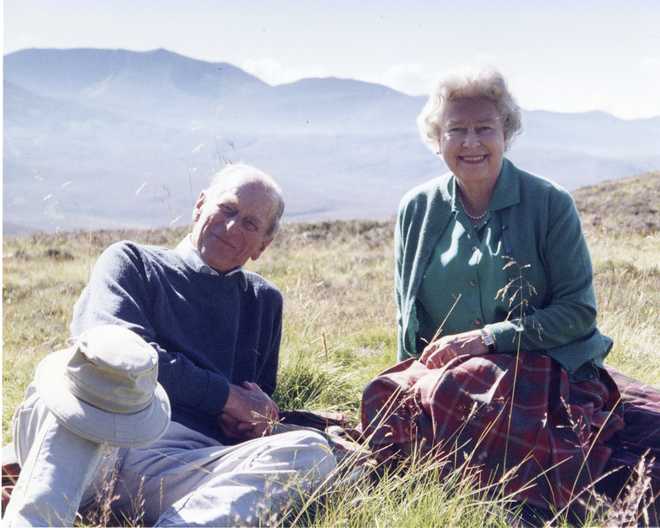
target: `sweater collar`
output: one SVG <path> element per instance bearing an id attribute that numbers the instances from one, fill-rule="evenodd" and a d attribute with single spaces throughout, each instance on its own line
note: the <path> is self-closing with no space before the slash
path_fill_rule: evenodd
<path id="1" fill-rule="evenodd" d="M 241 267 L 236 268 L 225 273 L 219 272 L 206 264 L 200 255 L 197 249 L 193 246 L 190 233 L 176 246 L 175 250 L 185 263 L 192 268 L 196 272 L 218 277 L 230 277 L 237 276 L 244 291 L 247 291 L 247 278 Z"/>

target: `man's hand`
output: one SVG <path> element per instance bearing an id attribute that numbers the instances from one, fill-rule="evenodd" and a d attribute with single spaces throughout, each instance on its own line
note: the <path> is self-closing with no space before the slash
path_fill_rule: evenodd
<path id="1" fill-rule="evenodd" d="M 263 436 L 269 434 L 269 426 L 268 422 L 260 422 L 256 424 L 251 422 L 242 422 L 237 420 L 227 413 L 221 413 L 217 419 L 217 425 L 222 431 L 225 437 L 237 441 L 247 440 Z"/>
<path id="2" fill-rule="evenodd" d="M 268 433 L 272 425 L 277 419 L 279 415 L 279 409 L 275 403 L 257 384 L 250 382 L 243 382 L 242 386 L 230 385 L 229 395 L 226 404 L 218 418 L 218 425 L 228 437 L 238 440 L 256 438 Z"/>
<path id="3" fill-rule="evenodd" d="M 488 347 L 483 343 L 480 330 L 475 330 L 443 337 L 430 343 L 425 348 L 419 360 L 429 368 L 440 368 L 454 358 L 460 355 L 482 355 L 488 353 Z"/>

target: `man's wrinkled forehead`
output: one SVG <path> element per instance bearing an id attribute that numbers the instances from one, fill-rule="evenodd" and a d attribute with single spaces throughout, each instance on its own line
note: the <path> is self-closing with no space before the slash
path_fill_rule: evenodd
<path id="1" fill-rule="evenodd" d="M 206 193 L 209 201 L 216 202 L 220 200 L 232 202 L 240 202 L 240 196 L 248 194 L 256 195 L 260 203 L 260 208 L 263 214 L 263 221 L 270 221 L 274 213 L 276 202 L 274 191 L 260 179 L 252 177 L 248 174 L 229 174 L 227 177 L 217 182 L 207 189 Z"/>
<path id="2" fill-rule="evenodd" d="M 270 197 L 270 192 L 266 185 L 258 179 L 247 174 L 241 173 L 234 174 L 230 173 L 216 181 L 206 190 L 206 194 L 214 197 L 218 197 L 222 195 L 232 195 L 236 198 L 239 193 L 248 192 L 259 192 L 265 196 Z"/>

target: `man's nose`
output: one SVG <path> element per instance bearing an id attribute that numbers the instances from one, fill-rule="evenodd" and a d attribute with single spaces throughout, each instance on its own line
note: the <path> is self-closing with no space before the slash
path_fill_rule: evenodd
<path id="1" fill-rule="evenodd" d="M 228 218 L 226 222 L 226 232 L 230 232 L 234 231 L 237 226 L 238 228 L 238 222 L 236 218 Z"/>

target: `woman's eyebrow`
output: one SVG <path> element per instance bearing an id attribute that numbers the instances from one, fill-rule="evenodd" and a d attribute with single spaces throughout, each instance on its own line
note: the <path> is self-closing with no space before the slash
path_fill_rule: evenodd
<path id="1" fill-rule="evenodd" d="M 486 117 L 472 121 L 454 120 L 448 120 L 446 126 L 462 126 L 470 124 L 481 124 L 486 123 L 495 122 L 499 119 L 496 117 Z"/>
<path id="2" fill-rule="evenodd" d="M 486 118 L 479 119 L 474 122 L 477 123 L 484 123 L 495 122 L 499 120 L 501 118 L 497 117 L 484 117 Z"/>

